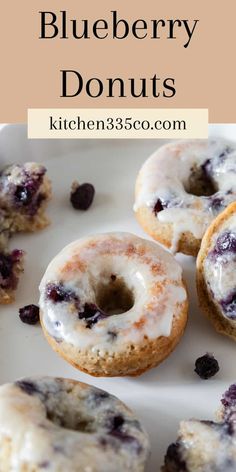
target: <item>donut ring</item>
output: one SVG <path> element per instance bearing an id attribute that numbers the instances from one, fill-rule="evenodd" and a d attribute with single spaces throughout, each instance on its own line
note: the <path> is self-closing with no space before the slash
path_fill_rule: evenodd
<path id="1" fill-rule="evenodd" d="M 115 397 L 102 390 L 86 384 L 67 379 L 43 377 L 22 379 L 12 384 L 6 384 L 0 387 L 0 456 L 1 472 L 7 472 L 15 470 L 19 472 L 75 472 L 118 472 L 122 471 L 137 472 L 143 472 L 149 453 L 149 441 L 146 433 L 133 413 L 120 401 Z"/>
<path id="2" fill-rule="evenodd" d="M 183 334 L 187 318 L 188 305 L 186 291 L 182 281 L 182 270 L 171 254 L 156 244 L 128 233 L 108 233 L 81 239 L 64 248 L 48 267 L 40 285 L 40 302 L 41 322 L 45 336 L 55 351 L 80 370 L 96 376 L 138 375 L 148 369 L 157 365 L 170 354 Z"/>
<path id="3" fill-rule="evenodd" d="M 207 140 L 186 140 L 165 145 L 158 149 L 143 165 L 138 175 L 136 186 L 134 207 L 138 221 L 149 235 L 169 248 L 174 252 L 181 252 L 191 255 L 197 255 L 203 234 L 213 219 L 230 203 L 236 199 L 236 181 L 235 177 L 236 161 L 236 144 L 220 139 L 211 139 Z"/>
<path id="4" fill-rule="evenodd" d="M 212 223 L 204 235 L 199 253 L 197 259 L 197 288 L 200 305 L 203 311 L 213 324 L 217 331 L 223 334 L 227 335 L 236 340 L 236 279 L 235 275 L 236 271 L 236 201 L 227 207 Z"/>

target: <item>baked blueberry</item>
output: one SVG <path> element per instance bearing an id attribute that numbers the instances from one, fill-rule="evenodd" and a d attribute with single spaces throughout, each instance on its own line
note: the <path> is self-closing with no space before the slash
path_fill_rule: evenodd
<path id="1" fill-rule="evenodd" d="M 2 252 L 0 254 L 0 289 L 10 291 L 15 290 L 18 284 L 18 276 L 19 272 L 23 271 L 22 265 L 23 255 L 24 255 L 23 251 L 18 250 L 14 250 L 10 253 L 6 253 Z"/>
<path id="2" fill-rule="evenodd" d="M 227 317 L 232 319 L 236 318 L 236 291 L 231 292 L 226 298 L 220 301 L 220 304 L 224 312 L 227 316 Z"/>
<path id="3" fill-rule="evenodd" d="M 218 214 L 220 210 L 222 210 L 225 204 L 224 198 L 216 195 L 217 196 L 212 196 L 210 200 L 210 206 L 212 210 Z"/>
<path id="4" fill-rule="evenodd" d="M 20 380 L 16 382 L 16 385 L 27 394 L 29 395 L 33 395 L 40 392 L 39 391 L 38 387 L 34 382 L 27 380 Z"/>
<path id="5" fill-rule="evenodd" d="M 156 216 L 160 211 L 162 211 L 164 208 L 164 206 L 162 201 L 160 201 L 162 200 L 158 198 L 156 202 L 153 210 Z"/>
<path id="6" fill-rule="evenodd" d="M 230 231 L 226 231 L 221 234 L 218 237 L 215 245 L 214 252 L 216 255 L 220 255 L 230 252 L 236 253 L 236 234 Z"/>
<path id="7" fill-rule="evenodd" d="M 78 301 L 78 298 L 76 294 L 71 290 L 66 288 L 62 283 L 58 284 L 51 283 L 47 285 L 46 291 L 46 295 L 48 299 L 55 303 L 66 302 L 75 301 L 77 305 Z"/>
<path id="8" fill-rule="evenodd" d="M 170 471 L 171 472 L 186 472 L 188 471 L 185 460 L 184 459 L 181 454 L 181 447 L 177 440 L 177 443 L 173 443 L 168 447 L 165 458 L 165 464 L 166 470 Z"/>
<path id="9" fill-rule="evenodd" d="M 84 307 L 83 311 L 79 312 L 78 317 L 82 320 L 86 320 L 86 327 L 90 329 L 92 328 L 92 326 L 102 319 L 107 318 L 107 315 L 103 312 L 94 304 L 86 303 Z"/>
<path id="10" fill-rule="evenodd" d="M 236 407 L 236 384 L 232 384 L 229 388 L 223 395 L 221 402 L 225 408 L 226 409 L 231 409 Z"/>

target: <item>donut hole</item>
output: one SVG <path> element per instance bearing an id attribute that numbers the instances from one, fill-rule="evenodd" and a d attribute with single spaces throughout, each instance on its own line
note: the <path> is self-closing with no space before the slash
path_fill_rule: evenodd
<path id="1" fill-rule="evenodd" d="M 214 195 L 218 191 L 218 187 L 216 183 L 206 171 L 204 166 L 193 166 L 190 170 L 190 174 L 189 178 L 187 182 L 184 186 L 187 193 L 197 196 L 201 197 L 202 196 L 206 196 L 206 197 Z"/>
<path id="2" fill-rule="evenodd" d="M 114 275 L 111 275 L 110 280 L 105 283 L 100 283 L 97 288 L 96 302 L 100 310 L 108 315 L 122 314 L 128 311 L 133 307 L 134 303 L 134 296 L 132 291 L 127 285 L 122 277 L 118 277 Z"/>

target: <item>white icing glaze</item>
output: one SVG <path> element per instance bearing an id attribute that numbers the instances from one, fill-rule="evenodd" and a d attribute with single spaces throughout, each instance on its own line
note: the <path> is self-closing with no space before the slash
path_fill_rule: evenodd
<path id="1" fill-rule="evenodd" d="M 205 422 L 195 420 L 181 421 L 179 434 L 180 450 L 182 453 L 182 459 L 185 461 L 187 470 L 194 472 L 211 472 L 215 471 L 234 472 L 236 464 L 236 437 L 227 432 L 227 426 L 222 423 Z"/>
<path id="2" fill-rule="evenodd" d="M 232 326 L 236 326 L 236 320 L 229 319 L 222 309 L 219 301 L 227 299 L 229 295 L 236 291 L 236 255 L 226 251 L 223 254 L 216 257 L 211 257 L 211 252 L 214 248 L 217 239 L 226 232 L 232 233 L 236 235 L 236 216 L 233 215 L 223 223 L 220 228 L 220 231 L 214 234 L 212 238 L 207 257 L 205 257 L 203 266 L 204 276 L 210 296 L 217 305 L 221 313 Z"/>
<path id="3" fill-rule="evenodd" d="M 81 349 L 91 349 L 102 357 L 124 348 L 124 344 L 137 343 L 143 340 L 145 335 L 150 339 L 170 335 L 174 313 L 177 318 L 182 312 L 182 304 L 186 299 L 186 292 L 182 284 L 182 270 L 171 254 L 153 242 L 147 241 L 127 233 L 108 233 L 81 239 L 64 248 L 48 267 L 40 285 L 40 304 L 42 321 L 48 333 L 56 339 L 61 339 Z M 110 278 L 111 274 L 115 274 L 123 279 L 134 295 L 134 305 L 130 310 L 124 313 L 110 316 L 93 325 L 92 329 L 86 328 L 84 320 L 78 320 L 78 311 L 71 311 L 69 302 L 54 303 L 46 297 L 46 288 L 49 283 L 58 283 L 62 282 L 65 287 L 74 291 L 80 300 L 81 305 L 88 303 L 96 303 L 96 286 L 103 281 L 105 285 Z M 118 333 L 117 342 L 111 341 L 109 332 Z"/>
<path id="4" fill-rule="evenodd" d="M 218 190 L 216 194 L 219 198 L 223 197 L 225 206 L 236 199 L 236 180 L 235 176 L 236 166 L 236 145 L 234 143 L 219 139 L 212 139 L 208 141 L 202 140 L 186 140 L 165 145 L 160 148 L 145 162 L 140 171 L 138 178 L 138 185 L 136 199 L 134 206 L 135 211 L 143 207 L 148 207 L 153 211 L 155 204 L 158 199 L 171 203 L 172 208 L 167 208 L 157 213 L 157 217 L 160 222 L 171 224 L 173 229 L 172 251 L 175 252 L 178 247 L 178 242 L 181 237 L 182 233 L 187 231 L 191 232 L 196 239 L 201 239 L 206 229 L 215 215 L 210 203 L 210 197 L 201 197 L 189 194 L 186 190 L 191 172 L 191 168 L 195 166 L 199 167 L 211 158 L 214 165 L 213 174 L 213 179 Z M 229 151 L 226 158 L 220 160 L 219 156 L 223 153 Z M 229 190 L 233 193 L 227 194 Z"/>
<path id="5" fill-rule="evenodd" d="M 100 397 L 104 392 L 94 387 L 64 379 L 44 378 L 23 379 L 17 384 L 7 384 L 0 387 L 0 456 L 2 469 L 17 472 L 24 466 L 29 466 L 30 470 L 45 470 L 49 472 L 57 472 L 61 471 L 74 472 L 94 471 L 99 472 L 119 472 L 123 470 L 138 471 L 142 472 L 149 452 L 149 442 L 145 432 L 131 411 L 115 397 L 105 393 L 106 397 Z M 112 427 L 111 419 L 117 415 L 121 415 L 124 420 L 124 430 L 126 434 L 132 436 L 135 442 L 124 443 L 118 441 L 109 434 Z M 4 440 L 10 440 L 9 458 L 4 455 Z M 20 385 L 24 386 L 24 382 L 37 388 L 28 394 Z M 91 430 L 84 430 L 86 422 L 90 425 Z M 102 439 L 107 441 L 106 447 L 102 447 Z M 5 462 L 10 465 L 9 469 L 4 468 Z M 137 452 L 138 447 L 143 450 Z"/>

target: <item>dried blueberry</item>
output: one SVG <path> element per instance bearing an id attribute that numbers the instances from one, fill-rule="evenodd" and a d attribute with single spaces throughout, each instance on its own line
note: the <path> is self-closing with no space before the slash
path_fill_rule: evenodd
<path id="1" fill-rule="evenodd" d="M 39 322 L 39 307 L 33 304 L 22 307 L 22 308 L 19 309 L 19 316 L 22 322 L 28 324 L 33 325 Z"/>
<path id="2" fill-rule="evenodd" d="M 75 186 L 75 184 L 72 188 L 70 199 L 72 206 L 76 209 L 83 210 L 87 210 L 91 205 L 93 201 L 95 193 L 95 190 L 93 185 L 89 183 L 83 183 L 85 184 Z"/>
<path id="3" fill-rule="evenodd" d="M 200 378 L 204 379 L 208 379 L 215 375 L 219 370 L 219 366 L 218 362 L 214 357 L 212 354 L 206 353 L 205 355 L 198 358 L 195 363 L 195 371 L 199 376 Z"/>

